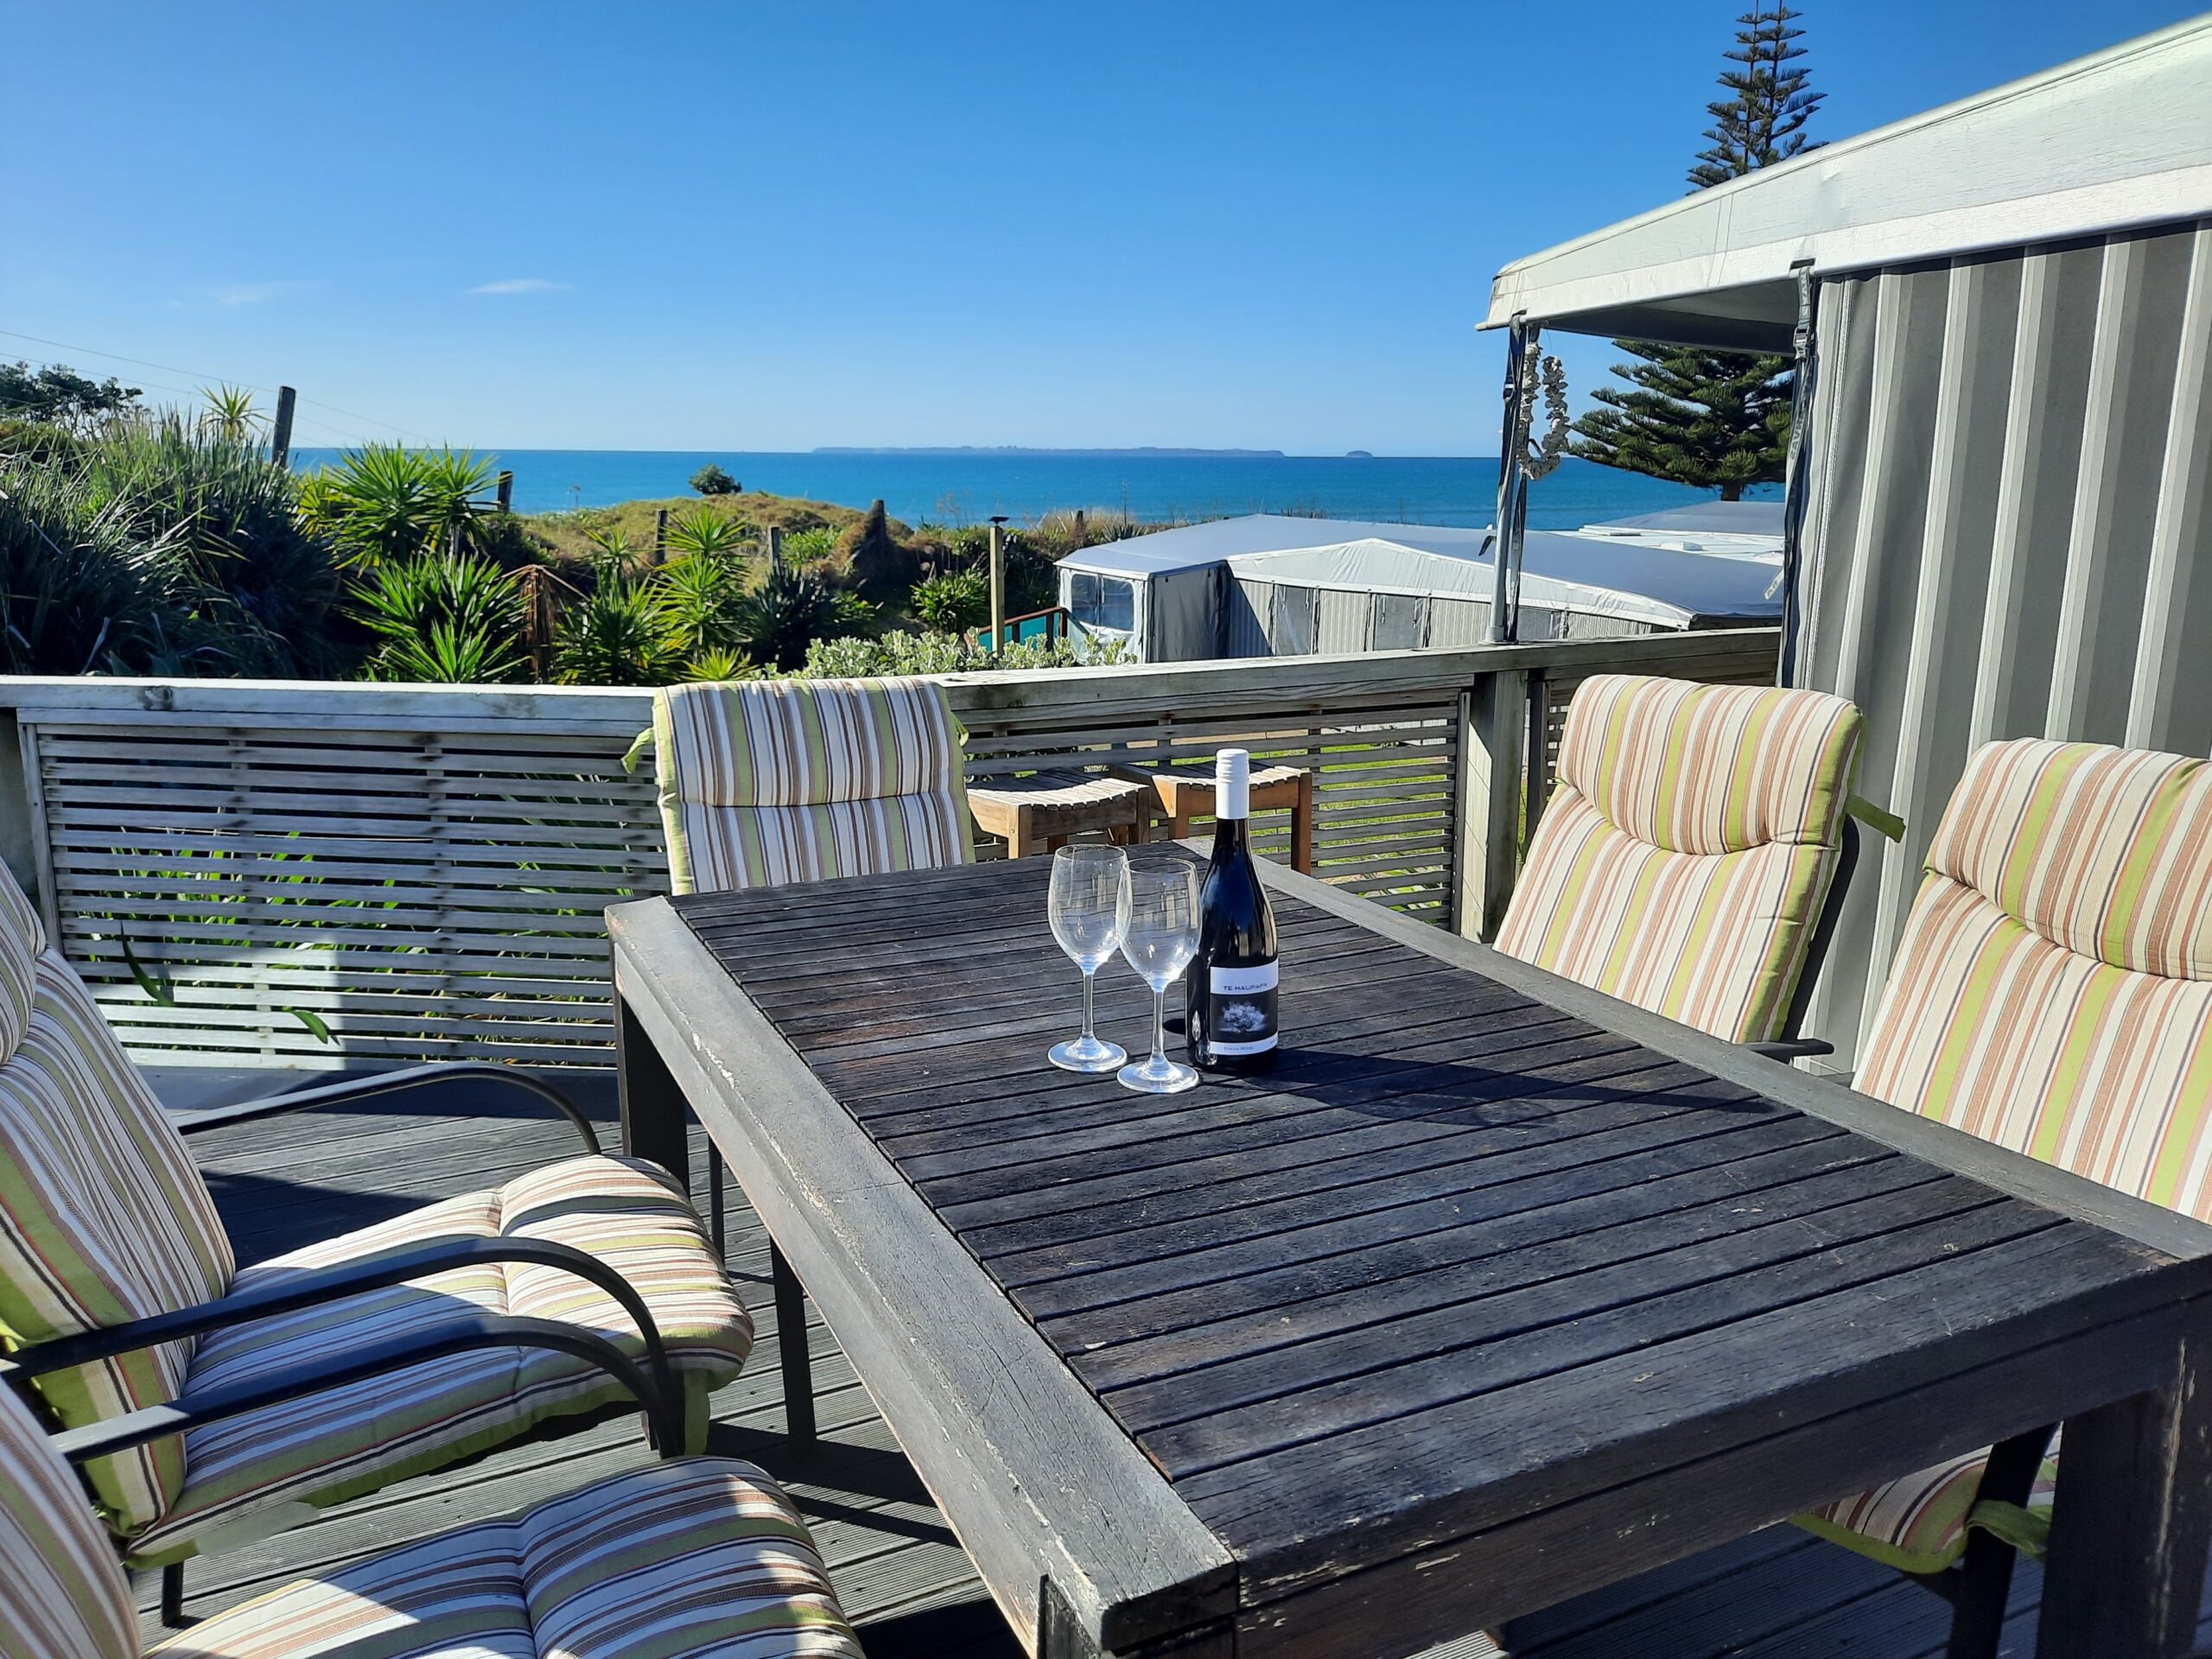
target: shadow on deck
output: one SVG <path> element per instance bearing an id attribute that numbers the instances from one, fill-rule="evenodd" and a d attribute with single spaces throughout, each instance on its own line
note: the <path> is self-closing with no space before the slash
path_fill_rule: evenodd
<path id="1" fill-rule="evenodd" d="M 786 1440 L 766 1235 L 732 1188 L 728 1264 L 759 1325 L 755 1364 L 715 1398 L 715 1448 L 755 1461 L 785 1484 L 817 1534 L 845 1605 L 874 1659 L 1011 1659 L 1021 1651 L 826 1328 L 811 1325 L 821 1441 L 803 1453 Z M 575 1150 L 571 1132 L 522 1096 L 463 1083 L 407 1096 L 196 1135 L 192 1141 L 244 1263 L 376 1221 L 435 1198 L 491 1185 Z M 1787 1527 L 1778 1527 L 1518 1623 L 1507 1632 L 1516 1659 L 1916 1659 L 1941 1654 L 1946 1611 L 1933 1598 L 1880 1567 Z M 490 1517 L 648 1460 L 637 1425 L 626 1420 L 408 1483 L 330 1510 L 310 1525 L 188 1567 L 188 1607 L 209 1611 L 284 1582 L 428 1534 Z M 212 1074 L 170 1073 L 158 1079 L 170 1104 L 196 1104 L 283 1086 L 276 1073 L 257 1073 L 243 1091 Z M 2030 1656 L 2039 1575 L 2031 1565 L 2018 1576 L 2005 1656 Z M 580 1075 L 576 1090 L 607 1123 L 613 1121 L 612 1076 Z M 145 1631 L 156 1634 L 152 1577 L 138 1586 Z M 1427 1659 L 1455 1659 L 1488 1649 L 1472 1642 L 1436 1649 Z M 694 1175 L 702 1208 L 704 1156 L 695 1141 Z"/>

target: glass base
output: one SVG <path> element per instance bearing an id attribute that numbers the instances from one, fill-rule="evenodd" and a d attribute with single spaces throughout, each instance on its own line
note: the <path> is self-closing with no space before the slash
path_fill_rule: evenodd
<path id="1" fill-rule="evenodd" d="M 1126 1051 L 1117 1046 L 1102 1041 L 1094 1036 L 1085 1036 L 1054 1046 L 1048 1052 L 1048 1058 L 1055 1066 L 1077 1072 L 1103 1072 L 1120 1066 L 1128 1058 Z"/>
<path id="2" fill-rule="evenodd" d="M 1149 1059 L 1123 1067 L 1117 1074 L 1117 1080 L 1125 1087 L 1141 1092 L 1165 1094 L 1184 1091 L 1197 1085 L 1200 1074 L 1192 1067 L 1166 1059 Z"/>

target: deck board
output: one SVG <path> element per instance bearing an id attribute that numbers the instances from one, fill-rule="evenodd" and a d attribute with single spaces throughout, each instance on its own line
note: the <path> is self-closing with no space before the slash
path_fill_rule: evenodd
<path id="1" fill-rule="evenodd" d="M 760 1362 L 715 1397 L 716 1448 L 753 1459 L 785 1482 L 814 1529 L 873 1659 L 1012 1659 L 1020 1650 L 827 1330 L 812 1326 L 822 1441 L 802 1455 L 785 1439 L 779 1368 Z M 1941 1652 L 1944 1611 L 1930 1597 L 1872 1564 L 1787 1528 L 1776 1528 L 1516 1623 L 1508 1632 L 1516 1659 L 1932 1659 Z M 524 1100 L 506 1101 L 472 1084 L 197 1135 L 192 1141 L 244 1262 L 488 1183 L 574 1150 L 572 1134 Z M 327 1569 L 428 1534 L 489 1517 L 648 1460 L 636 1427 L 626 1421 L 507 1452 L 340 1506 L 308 1526 L 189 1567 L 188 1605 L 200 1612 L 227 1605 L 307 1572 Z M 776 1331 L 764 1232 L 739 1200 L 729 1216 L 730 1267 L 760 1325 L 756 1354 L 772 1359 Z M 2017 1584 L 2007 1659 L 2031 1656 L 2038 1573 L 2030 1566 Z M 586 1077 L 594 1116 L 613 1122 L 612 1079 Z M 146 1634 L 156 1635 L 151 1576 L 139 1586 Z M 1455 1643 L 1432 1659 L 1463 1659 L 1477 1645 Z M 703 1189 L 703 1154 L 692 1160 Z"/>

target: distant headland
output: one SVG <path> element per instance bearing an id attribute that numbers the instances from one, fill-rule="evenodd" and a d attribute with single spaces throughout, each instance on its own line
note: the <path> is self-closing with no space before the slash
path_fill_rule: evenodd
<path id="1" fill-rule="evenodd" d="M 980 446 L 904 447 L 822 446 L 810 453 L 825 455 L 913 455 L 919 456 L 1029 455 L 1058 457 L 1115 457 L 1243 458 L 1285 458 L 1285 452 L 1276 449 L 1211 448 L 1153 447 L 1088 448 L 1035 448 L 1025 446 Z"/>

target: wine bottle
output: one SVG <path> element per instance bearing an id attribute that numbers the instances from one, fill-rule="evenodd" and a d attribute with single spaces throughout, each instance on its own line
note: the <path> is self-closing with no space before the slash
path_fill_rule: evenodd
<path id="1" fill-rule="evenodd" d="M 1192 1063 L 1208 1071 L 1246 1072 L 1262 1071 L 1274 1064 L 1278 1049 L 1277 998 L 1279 975 L 1277 932 L 1272 911 L 1249 849 L 1249 756 L 1243 749 L 1227 749 L 1217 756 L 1215 842 L 1201 888 L 1198 944 L 1186 981 L 1186 1045 Z"/>

